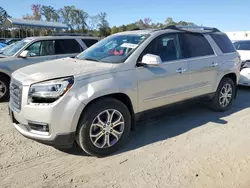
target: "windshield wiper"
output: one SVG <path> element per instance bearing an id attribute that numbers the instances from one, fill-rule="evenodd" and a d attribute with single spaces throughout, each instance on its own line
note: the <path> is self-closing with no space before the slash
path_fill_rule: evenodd
<path id="1" fill-rule="evenodd" d="M 81 60 L 87 60 L 91 61 L 100 62 L 96 59 L 89 58 L 85 58 Z"/>

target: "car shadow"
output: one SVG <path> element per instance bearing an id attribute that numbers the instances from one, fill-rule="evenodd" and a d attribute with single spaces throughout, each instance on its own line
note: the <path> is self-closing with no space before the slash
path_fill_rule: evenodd
<path id="1" fill-rule="evenodd" d="M 193 129 L 201 126 L 209 122 L 213 122 L 218 124 L 220 126 L 226 126 L 228 122 L 225 120 L 223 118 L 240 111 L 250 107 L 250 88 L 244 87 L 240 87 L 237 98 L 234 102 L 232 107 L 226 112 L 214 112 L 207 108 L 206 104 L 200 101 L 195 100 L 182 103 L 183 104 L 177 104 L 170 107 L 166 107 L 152 114 L 146 114 L 139 119 L 136 124 L 135 130 L 131 132 L 129 142 L 126 146 L 112 155 L 115 155 L 140 148 L 150 144 L 171 138 L 185 133 Z M 78 146 L 74 146 L 73 148 L 65 150 L 60 150 L 72 155 L 89 156 L 81 150 Z"/>
<path id="2" fill-rule="evenodd" d="M 149 115 L 146 114 L 145 118 L 138 122 L 135 131 L 131 132 L 129 144 L 125 147 L 116 153 L 116 154 L 134 150 L 147 145 L 174 137 L 180 135 L 200 126 L 204 125 L 209 122 L 213 122 L 218 124 L 220 126 L 226 126 L 228 122 L 225 120 L 223 118 L 240 111 L 250 107 L 250 88 L 240 87 L 237 98 L 234 102 L 232 107 L 226 112 L 214 112 L 207 108 L 207 106 L 203 102 L 195 101 L 191 101 L 181 104 L 176 105 L 172 107 L 167 107 L 157 114 Z"/>

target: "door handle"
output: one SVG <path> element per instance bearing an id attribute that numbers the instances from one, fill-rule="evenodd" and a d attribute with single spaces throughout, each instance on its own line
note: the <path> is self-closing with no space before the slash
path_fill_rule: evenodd
<path id="1" fill-rule="evenodd" d="M 212 65 L 212 67 L 214 67 L 218 66 L 218 63 L 213 62 Z"/>
<path id="2" fill-rule="evenodd" d="M 186 71 L 186 69 L 185 69 L 180 68 L 176 70 L 176 72 L 181 74 L 182 73 Z"/>

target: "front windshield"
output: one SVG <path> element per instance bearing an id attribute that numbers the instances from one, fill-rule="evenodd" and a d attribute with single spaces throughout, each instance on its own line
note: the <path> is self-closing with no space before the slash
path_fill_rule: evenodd
<path id="1" fill-rule="evenodd" d="M 115 35 L 108 37 L 97 43 L 92 47 L 86 50 L 77 56 L 78 60 L 79 59 L 94 61 L 98 61 L 110 63 L 121 63 L 125 61 L 135 49 L 136 48 L 149 36 L 147 35 L 130 35 L 126 34 L 128 35 Z"/>
<path id="2" fill-rule="evenodd" d="M 24 39 L 20 41 L 15 43 L 14 45 L 2 51 L 2 55 L 7 56 L 13 56 L 15 54 L 22 48 L 27 44 L 30 42 L 31 42 L 31 40 L 25 39 Z"/>

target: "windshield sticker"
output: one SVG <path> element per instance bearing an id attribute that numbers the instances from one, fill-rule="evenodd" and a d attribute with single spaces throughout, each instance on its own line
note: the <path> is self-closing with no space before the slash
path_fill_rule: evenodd
<path id="1" fill-rule="evenodd" d="M 120 46 L 122 47 L 131 48 L 133 49 L 137 47 L 138 45 L 139 44 L 128 43 L 124 43 Z"/>

